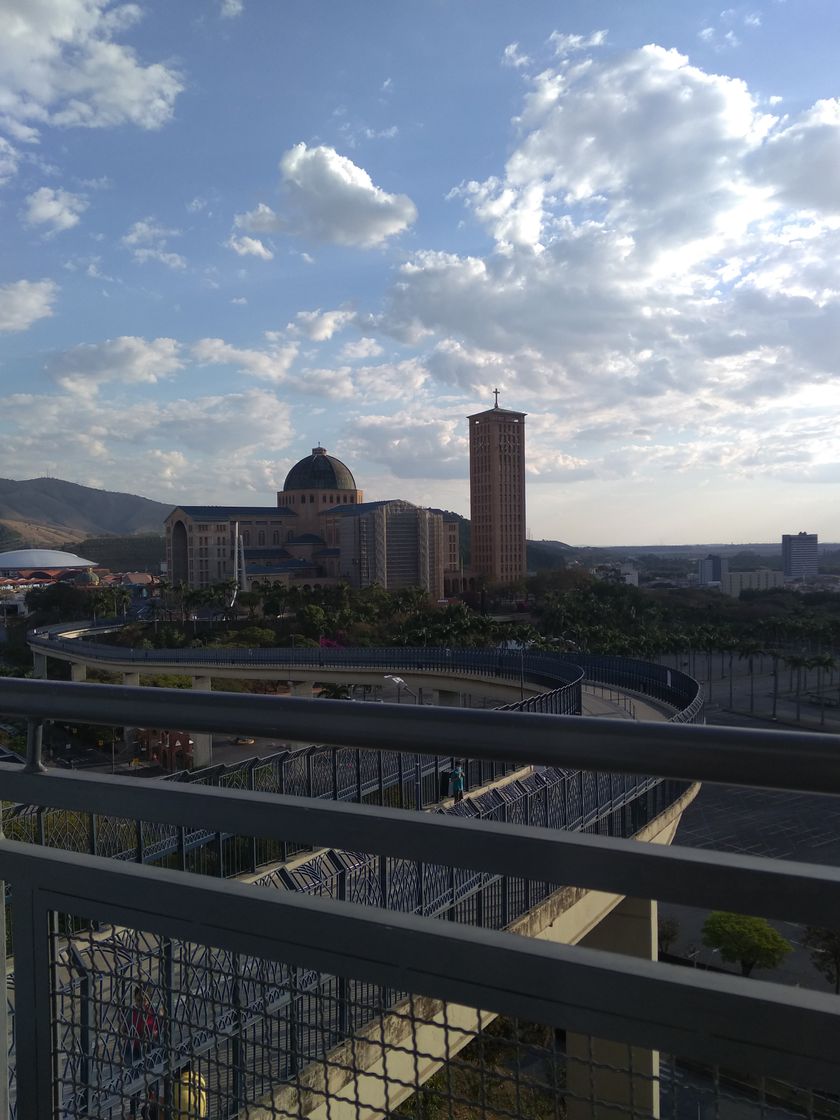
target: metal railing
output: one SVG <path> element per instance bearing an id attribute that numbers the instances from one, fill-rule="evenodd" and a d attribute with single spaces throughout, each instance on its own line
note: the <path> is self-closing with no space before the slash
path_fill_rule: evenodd
<path id="1" fill-rule="evenodd" d="M 475 650 L 455 647 L 285 648 L 234 649 L 205 647 L 181 649 L 137 649 L 99 643 L 80 637 L 63 637 L 69 630 L 65 623 L 29 632 L 27 639 L 32 650 L 45 656 L 67 655 L 99 662 L 143 667 L 174 666 L 252 670 L 275 667 L 284 672 L 298 668 L 304 670 L 415 672 L 449 675 L 463 674 L 516 681 L 541 690 L 537 695 L 506 706 L 510 710 L 538 711 L 548 714 L 580 714 L 580 692 L 583 679 L 646 694 L 676 708 L 675 722 L 693 722 L 702 713 L 703 693 L 696 680 L 681 671 L 638 659 L 577 653 L 560 654 L 510 649 Z M 72 627 L 74 635 L 96 634 L 99 630 L 83 622 Z M 107 632 L 120 627 L 106 627 Z"/>
<path id="2" fill-rule="evenodd" d="M 121 1116 L 123 1104 L 153 1082 L 172 1097 L 190 1055 L 200 1050 L 197 1022 L 207 1005 L 199 983 L 188 1008 L 189 967 L 200 977 L 208 966 L 178 946 L 205 946 L 227 964 L 230 981 L 220 1001 L 230 1016 L 222 1085 L 202 1066 L 216 1112 L 232 1100 L 230 1078 L 240 1077 L 239 1095 L 258 1094 L 265 1116 L 285 1114 L 277 1102 L 288 1087 L 329 1097 L 329 1084 L 312 1081 L 311 1066 L 357 1069 L 362 1058 L 336 1057 L 340 1024 L 354 1044 L 372 1046 L 369 1027 L 406 1016 L 416 1032 L 443 1008 L 481 1008 L 463 1030 L 479 1039 L 481 1015 L 499 1014 L 793 1081 L 837 1093 L 840 1087 L 835 1047 L 840 1011 L 834 997 L 738 977 L 703 974 L 614 954 L 538 942 L 474 924 L 366 905 L 319 893 L 317 897 L 9 842 L 0 843 L 0 876 L 11 884 L 14 961 L 15 1103 L 20 1120 L 59 1115 L 59 1098 L 77 1100 L 87 1069 L 107 1047 L 124 1075 L 117 1098 L 86 1099 L 87 1116 Z M 738 911 L 748 899 L 750 912 L 834 928 L 840 926 L 840 875 L 832 868 L 646 845 L 612 836 L 574 834 L 540 826 L 232 790 L 67 773 L 47 775 L 4 766 L 0 775 L 4 800 L 283 842 L 285 838 L 346 852 L 535 882 Z M 284 736 L 413 753 L 429 749 L 484 760 L 839 793 L 836 737 L 509 713 L 183 693 L 8 679 L 0 682 L 0 709 L 34 719 L 59 718 L 101 723 L 143 721 L 258 734 L 281 728 Z M 91 992 L 59 1005 L 70 915 L 86 920 L 87 952 L 98 952 L 103 932 L 140 931 L 150 959 L 174 962 L 157 1044 L 145 1048 L 140 1065 L 119 1057 L 118 1027 L 93 1029 Z M 252 995 L 264 1001 L 264 1013 L 245 1022 Z M 270 1027 L 275 1041 L 256 1043 L 248 1032 Z M 416 1033 L 403 1046 L 418 1062 L 422 1046 Z M 294 1056 L 280 1073 L 268 1053 Z M 260 1068 L 244 1063 L 242 1046 L 261 1057 Z M 305 987 L 315 972 L 323 986 L 314 994 Z M 441 1028 L 449 1041 L 454 1021 Z"/>
<path id="3" fill-rule="evenodd" d="M 228 788 L 252 789 L 296 795 L 424 808 L 436 804 L 440 798 L 441 774 L 455 766 L 455 755 L 417 755 L 407 766 L 400 752 L 315 746 L 169 776 L 169 780 L 196 781 Z M 279 846 L 263 842 L 244 843 L 229 834 L 169 829 L 94 814 L 74 815 L 19 805 L 6 824 L 11 838 L 127 860 L 155 863 L 223 876 L 256 871 L 266 864 L 304 849 L 288 841 Z M 423 649 L 260 650 L 275 659 L 289 658 L 305 665 L 325 654 L 343 668 L 375 665 L 404 671 L 432 666 L 451 672 L 474 671 L 495 675 L 526 674 L 530 686 L 536 677 L 549 690 L 497 709 L 552 714 L 575 714 L 580 711 L 581 668 L 551 654 L 526 655 L 524 651 L 495 650 Z M 673 719 L 695 718 L 701 709 L 699 685 L 688 676 L 645 662 L 613 657 L 596 668 L 601 679 L 609 679 L 611 674 L 677 706 Z M 562 827 L 580 828 L 604 813 L 604 792 L 591 773 L 581 776 L 580 813 L 564 815 Z M 30 634 L 31 643 L 49 650 L 93 651 L 99 659 L 119 659 L 125 651 L 118 647 L 60 638 L 67 625 L 48 628 L 48 637 Z M 466 789 L 475 789 L 511 772 L 512 764 L 468 758 L 465 767 Z M 243 663 L 243 651 L 222 650 L 226 665 Z M 174 651 L 151 651 L 165 659 Z"/>

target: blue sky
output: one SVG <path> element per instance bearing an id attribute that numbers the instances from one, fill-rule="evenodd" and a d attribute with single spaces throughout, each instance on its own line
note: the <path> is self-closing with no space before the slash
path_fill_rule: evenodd
<path id="1" fill-rule="evenodd" d="M 174 502 L 272 502 L 290 465 L 320 442 L 350 465 L 369 498 L 399 497 L 469 513 L 466 414 L 489 404 L 498 384 L 503 405 L 528 412 L 528 525 L 533 535 L 584 544 L 766 540 L 804 529 L 839 540 L 840 106 L 836 61 L 840 8 L 833 0 L 771 0 L 729 7 L 698 2 L 419 0 L 411 3 L 323 0 L 0 0 L 0 477 L 48 475 Z"/>

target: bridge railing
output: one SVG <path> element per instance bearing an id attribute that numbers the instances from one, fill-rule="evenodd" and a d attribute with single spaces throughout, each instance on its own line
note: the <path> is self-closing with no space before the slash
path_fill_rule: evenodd
<path id="1" fill-rule="evenodd" d="M 630 1084 L 638 1074 L 638 1048 L 654 1048 L 762 1078 L 784 1078 L 809 1088 L 840 1092 L 836 1047 L 840 1008 L 834 997 L 735 976 L 717 976 L 613 954 L 534 941 L 494 929 L 493 879 L 506 877 L 575 890 L 586 888 L 709 908 L 740 910 L 832 928 L 840 927 L 840 876 L 835 869 L 712 852 L 661 848 L 607 835 L 584 835 L 519 823 L 203 787 L 68 773 L 38 773 L 4 765 L 0 774 L 4 799 L 66 811 L 108 812 L 132 820 L 281 841 L 289 837 L 340 852 L 403 862 L 405 892 L 418 900 L 425 886 L 407 870 L 419 863 L 456 875 L 453 902 L 436 916 L 383 909 L 368 872 L 358 874 L 356 901 L 347 900 L 348 866 L 332 870 L 346 892 L 274 890 L 8 841 L 0 842 L 0 877 L 11 884 L 16 1069 L 12 1103 L 20 1120 L 61 1116 L 118 1117 L 154 1089 L 174 1100 L 184 1079 L 203 1077 L 214 1117 L 233 1116 L 248 1100 L 252 1115 L 309 1115 L 343 1099 L 365 1117 L 392 1111 L 444 1061 L 444 1080 L 429 1090 L 453 1104 L 463 1097 L 480 1113 L 484 1086 L 507 1082 L 493 1106 L 524 1117 L 523 1093 L 545 1092 L 553 1102 L 575 1100 L 574 1076 L 555 1062 L 561 1029 L 571 1055 L 573 1035 L 589 1035 L 635 1046 Z M 727 782 L 840 794 L 837 737 L 530 714 L 303 701 L 174 692 L 150 698 L 147 690 L 33 681 L 0 680 L 0 708 L 38 721 L 55 717 L 102 722 L 164 719 L 259 734 L 281 715 L 293 738 L 313 720 L 318 739 L 414 753 L 429 739 L 462 756 L 576 770 Z M 496 1013 L 514 1020 L 513 1056 L 494 1050 L 480 1030 Z M 135 1049 L 130 1004 L 135 986 L 149 999 L 152 1024 Z M 524 1023 L 543 1024 L 537 1065 L 527 1056 Z M 460 1079 L 457 1054 L 466 1041 L 482 1077 Z M 460 891 L 467 872 L 487 877 L 483 902 Z M 112 960 L 99 986 L 89 984 L 90 961 Z M 368 1078 L 387 1093 L 385 1108 L 370 1103 Z M 393 1050 L 407 1058 L 401 1066 L 387 1059 Z"/>

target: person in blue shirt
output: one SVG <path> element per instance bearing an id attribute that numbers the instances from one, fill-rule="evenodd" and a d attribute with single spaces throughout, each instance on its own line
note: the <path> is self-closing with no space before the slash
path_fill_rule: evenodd
<path id="1" fill-rule="evenodd" d="M 465 781 L 464 770 L 459 762 L 452 771 L 450 776 L 451 786 L 455 803 L 463 801 Z"/>

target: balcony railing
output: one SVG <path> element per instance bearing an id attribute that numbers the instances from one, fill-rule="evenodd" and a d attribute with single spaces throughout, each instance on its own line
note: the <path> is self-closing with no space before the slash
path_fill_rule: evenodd
<path id="1" fill-rule="evenodd" d="M 350 1115 L 387 1115 L 418 1091 L 458 1105 L 473 1052 L 485 1083 L 497 1084 L 502 1113 L 525 1116 L 524 1094 L 537 1093 L 573 1108 L 579 1097 L 573 1072 L 559 1076 L 555 1030 L 629 1044 L 629 1085 L 647 1077 L 631 1058 L 641 1047 L 829 1093 L 840 1093 L 836 1048 L 840 1001 L 827 995 L 739 977 L 702 974 L 619 954 L 538 941 L 500 929 L 566 890 L 591 890 L 840 927 L 840 875 L 832 868 L 644 844 L 619 836 L 558 830 L 541 807 L 518 820 L 426 813 L 262 792 L 2 766 L 3 801 L 189 831 L 324 848 L 321 869 L 278 868 L 280 890 L 7 840 L 0 843 L 0 877 L 10 883 L 14 1060 L 11 1106 L 20 1120 L 57 1116 L 121 1116 L 156 1091 L 173 1104 L 191 1076 L 204 1079 L 213 1116 L 317 1115 L 317 1110 L 351 1108 Z M 613 790 L 632 774 L 642 779 L 652 814 L 677 801 L 687 781 L 704 780 L 833 794 L 840 792 L 839 739 L 827 736 L 510 713 L 343 703 L 3 679 L 0 683 L 0 710 L 31 719 L 33 747 L 40 721 L 52 719 L 268 735 L 408 755 L 428 753 L 613 776 Z M 503 1058 L 489 1060 L 484 1029 L 496 1014 L 553 1028 L 537 1042 L 526 1042 L 518 1026 Z M 150 993 L 155 1030 L 135 1048 L 126 1031 L 134 985 Z M 382 867 L 402 868 L 399 907 L 392 887 L 382 892 Z M 646 818 L 628 818 L 608 831 L 632 834 Z M 425 1079 L 443 1063 L 446 1085 Z M 293 875 L 309 876 L 314 889 L 301 891 Z M 520 884 L 502 907 L 503 883 Z M 565 1062 L 582 1060 L 569 1042 Z M 384 1105 L 364 1078 L 384 1092 Z M 589 1055 L 590 1081 L 599 1064 Z"/>

